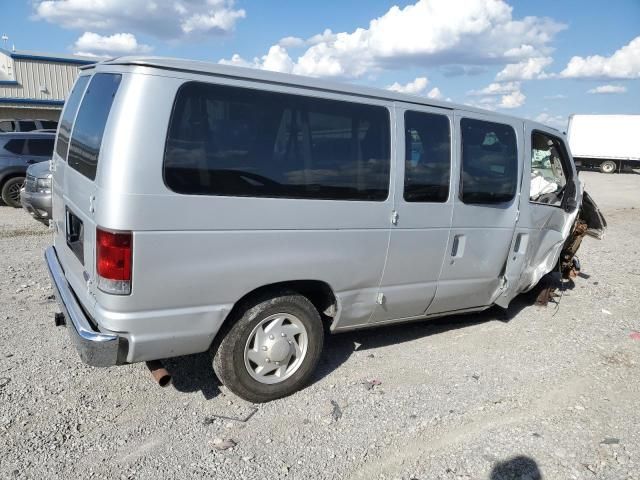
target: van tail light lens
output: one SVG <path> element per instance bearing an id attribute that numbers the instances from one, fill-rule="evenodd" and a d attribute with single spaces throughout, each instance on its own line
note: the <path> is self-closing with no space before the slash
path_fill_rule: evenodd
<path id="1" fill-rule="evenodd" d="M 96 260 L 98 284 L 98 288 L 107 293 L 121 295 L 131 294 L 132 260 L 133 238 L 132 232 L 116 232 L 106 231 L 99 228 L 96 231 Z"/>

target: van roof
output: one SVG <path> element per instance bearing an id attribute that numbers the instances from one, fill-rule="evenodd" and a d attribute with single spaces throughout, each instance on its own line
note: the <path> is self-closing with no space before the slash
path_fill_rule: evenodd
<path id="1" fill-rule="evenodd" d="M 173 71 L 253 80 L 275 84 L 302 87 L 336 93 L 345 93 L 359 96 L 431 106 L 452 110 L 463 110 L 502 118 L 529 122 L 556 130 L 551 127 L 521 118 L 465 105 L 377 88 L 363 86 L 304 76 L 229 65 L 225 65 L 209 62 L 173 58 L 149 56 L 126 56 L 106 60 L 97 64 L 79 67 L 84 70 L 95 69 L 101 70 L 103 66 L 113 65 L 134 66 L 141 66 Z"/>

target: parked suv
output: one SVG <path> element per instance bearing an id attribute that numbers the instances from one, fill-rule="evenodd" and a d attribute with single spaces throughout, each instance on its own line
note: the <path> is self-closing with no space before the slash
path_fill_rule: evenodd
<path id="1" fill-rule="evenodd" d="M 44 253 L 55 292 L 74 344 L 85 362 L 100 367 L 211 351 L 215 373 L 230 390 L 254 403 L 274 399 L 301 389 L 311 379 L 322 352 L 325 328 L 337 332 L 505 306 L 518 294 L 534 287 L 545 274 L 557 268 L 566 276 L 577 273 L 573 255 L 584 234 L 601 235 L 606 223 L 584 193 L 563 133 L 535 122 L 432 99 L 278 73 L 174 59 L 123 57 L 83 68 L 63 111 L 52 166 L 54 245 Z"/>
<path id="2" fill-rule="evenodd" d="M 55 140 L 55 134 L 40 132 L 16 132 L 12 133 L 0 133 L 0 191 L 3 202 L 11 207 L 20 207 L 20 190 L 25 180 L 26 171 L 29 165 L 51 159 Z"/>
<path id="3" fill-rule="evenodd" d="M 0 119 L 0 132 L 27 132 L 37 130 L 56 130 L 57 128 L 58 122 L 51 120 L 26 120 L 4 119 Z"/>

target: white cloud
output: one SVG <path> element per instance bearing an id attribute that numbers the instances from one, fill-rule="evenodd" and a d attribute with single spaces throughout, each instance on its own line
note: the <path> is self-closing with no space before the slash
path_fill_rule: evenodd
<path id="1" fill-rule="evenodd" d="M 77 39 L 73 46 L 73 48 L 78 55 L 101 57 L 106 57 L 126 55 L 140 53 L 149 53 L 153 48 L 144 44 L 139 44 L 135 36 L 130 33 L 118 33 L 108 36 L 104 36 L 91 32 L 86 32 Z"/>
<path id="2" fill-rule="evenodd" d="M 480 90 L 472 90 L 466 93 L 470 96 L 481 97 L 479 100 L 468 103 L 469 105 L 492 110 L 498 108 L 510 109 L 519 107 L 524 104 L 526 97 L 520 90 L 521 86 L 521 82 L 495 82 Z"/>
<path id="3" fill-rule="evenodd" d="M 253 68 L 273 71 L 285 73 L 291 73 L 294 65 L 285 48 L 279 45 L 275 45 L 270 48 L 268 53 L 260 58 L 256 57 L 251 61 L 246 60 L 237 54 L 234 54 L 231 59 L 221 59 L 218 63 L 225 65 Z"/>
<path id="4" fill-rule="evenodd" d="M 551 57 L 534 57 L 517 63 L 507 64 L 504 69 L 497 74 L 496 80 L 500 81 L 519 80 L 526 80 L 547 78 L 549 75 L 544 72 L 544 69 L 554 61 Z"/>
<path id="5" fill-rule="evenodd" d="M 619 94 L 626 93 L 628 89 L 624 86 L 614 85 L 601 85 L 591 89 L 586 93 L 595 94 Z"/>
<path id="6" fill-rule="evenodd" d="M 293 62 L 283 47 L 278 45 L 275 45 L 270 48 L 268 53 L 261 58 L 261 69 L 289 73 L 293 70 Z"/>
<path id="7" fill-rule="evenodd" d="M 294 48 L 301 47 L 306 45 L 306 41 L 301 38 L 292 36 L 288 36 L 281 39 L 277 44 L 285 48 Z"/>
<path id="8" fill-rule="evenodd" d="M 429 82 L 426 77 L 417 77 L 415 80 L 403 85 L 396 82 L 386 88 L 389 90 L 396 91 L 396 92 L 412 94 L 419 95 L 425 92 Z"/>
<path id="9" fill-rule="evenodd" d="M 550 95 L 544 96 L 545 101 L 546 100 L 562 100 L 567 98 L 567 95 L 561 94 L 552 94 L 554 95 Z"/>
<path id="10" fill-rule="evenodd" d="M 439 88 L 435 87 L 434 88 L 430 90 L 427 94 L 427 98 L 441 100 L 444 98 Z"/>
<path id="11" fill-rule="evenodd" d="M 500 103 L 498 105 L 499 108 L 510 109 L 517 108 L 521 106 L 525 103 L 526 97 L 519 89 L 507 95 L 502 96 Z"/>
<path id="12" fill-rule="evenodd" d="M 559 75 L 566 78 L 614 78 L 627 79 L 640 78 L 640 35 L 618 50 L 608 57 L 598 55 L 594 55 L 586 57 L 574 56 L 569 62 L 567 66 Z"/>
<path id="13" fill-rule="evenodd" d="M 224 65 L 228 65 L 249 68 L 256 68 L 256 66 L 250 62 L 244 59 L 238 54 L 234 54 L 230 59 L 221 59 L 218 63 Z"/>
<path id="14" fill-rule="evenodd" d="M 379 18 L 371 20 L 367 28 L 358 28 L 352 32 L 335 33 L 328 30 L 307 40 L 308 47 L 293 63 L 293 72 L 304 75 L 355 78 L 381 70 L 430 65 L 475 65 L 498 64 L 524 60 L 533 55 L 544 58 L 552 51 L 550 44 L 556 33 L 566 27 L 548 18 L 526 17 L 520 20 L 513 19 L 511 7 L 503 0 L 419 0 L 414 4 L 402 8 L 394 6 Z"/>
<path id="15" fill-rule="evenodd" d="M 444 97 L 439 88 L 435 87 L 427 92 L 427 88 L 429 81 L 427 77 L 417 77 L 416 79 L 405 84 L 401 84 L 397 82 L 387 87 L 388 90 L 415 95 L 422 95 L 432 99 L 442 100 Z"/>
<path id="16" fill-rule="evenodd" d="M 520 82 L 508 82 L 504 83 L 492 83 L 486 87 L 480 90 L 472 90 L 466 93 L 468 94 L 466 95 L 477 96 L 506 95 L 514 92 L 520 90 Z"/>
<path id="17" fill-rule="evenodd" d="M 244 10 L 235 8 L 233 0 L 33 0 L 35 17 L 71 29 L 90 30 L 99 32 L 130 31 L 147 34 L 164 39 L 176 39 L 199 34 L 217 35 L 227 33 L 233 30 L 238 20 L 244 18 L 246 14 Z"/>
<path id="18" fill-rule="evenodd" d="M 540 123 L 562 130 L 566 129 L 568 121 L 567 117 L 559 115 L 553 115 L 546 112 L 542 112 L 533 119 Z"/>
<path id="19" fill-rule="evenodd" d="M 205 13 L 198 13 L 187 17 L 181 23 L 181 29 L 186 34 L 190 34 L 194 32 L 227 32 L 233 30 L 237 20 L 246 16 L 244 10 L 232 10 L 223 8 L 219 10 L 212 10 Z"/>

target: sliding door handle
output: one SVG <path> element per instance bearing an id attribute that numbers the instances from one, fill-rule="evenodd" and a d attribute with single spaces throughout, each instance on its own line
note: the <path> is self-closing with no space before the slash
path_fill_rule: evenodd
<path id="1" fill-rule="evenodd" d="M 463 257 L 466 240 L 466 236 L 459 234 L 454 236 L 452 244 L 451 256 L 454 258 L 460 258 Z"/>

